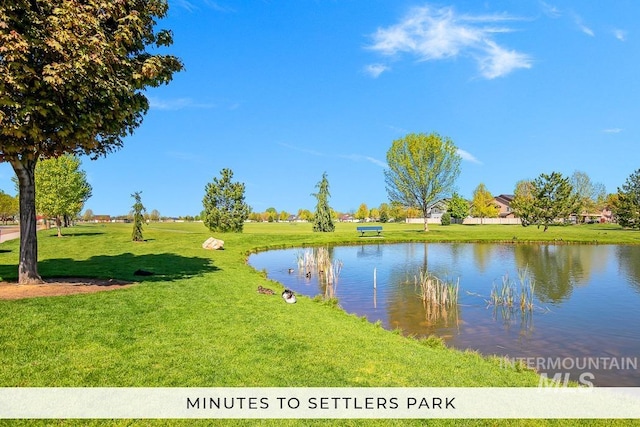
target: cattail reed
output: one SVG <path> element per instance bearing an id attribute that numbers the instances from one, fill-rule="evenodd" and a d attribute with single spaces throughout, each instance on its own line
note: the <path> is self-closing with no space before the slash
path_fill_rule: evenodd
<path id="1" fill-rule="evenodd" d="M 495 306 L 500 306 L 512 309 L 519 309 L 522 311 L 532 311 L 534 307 L 534 298 L 535 282 L 526 269 L 518 271 L 519 281 L 519 287 L 515 282 L 510 280 L 507 273 L 502 278 L 502 282 L 499 287 L 495 283 L 491 292 L 489 303 Z"/>

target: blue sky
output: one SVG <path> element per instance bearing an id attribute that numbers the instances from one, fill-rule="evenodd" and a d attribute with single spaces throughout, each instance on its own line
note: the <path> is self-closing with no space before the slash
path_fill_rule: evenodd
<path id="1" fill-rule="evenodd" d="M 579 169 L 613 193 L 640 164 L 636 153 L 640 132 L 640 30 L 640 3 L 633 1 L 541 1 L 537 0 L 428 2 L 397 0 L 256 0 L 252 1 L 170 0 L 169 15 L 159 26 L 174 31 L 174 45 L 168 50 L 182 59 L 186 68 L 167 86 L 147 91 L 152 106 L 140 128 L 125 141 L 124 149 L 96 161 L 82 160 L 94 193 L 85 206 L 97 214 L 126 214 L 133 203 L 132 192 L 141 191 L 144 205 L 167 216 L 194 215 L 201 211 L 205 185 L 227 167 L 233 170 L 235 180 L 246 184 L 246 200 L 258 213 L 270 207 L 294 213 L 300 208 L 315 209 L 315 199 L 311 196 L 325 171 L 329 178 L 332 208 L 342 212 L 355 211 L 362 202 L 372 207 L 388 201 L 383 176 L 386 154 L 393 140 L 413 132 L 436 132 L 453 140 L 463 157 L 457 191 L 468 199 L 477 185 L 483 182 L 492 194 L 512 193 L 517 181 L 556 171 L 569 175 Z M 0 188 L 14 195 L 11 167 L 0 164 Z"/>

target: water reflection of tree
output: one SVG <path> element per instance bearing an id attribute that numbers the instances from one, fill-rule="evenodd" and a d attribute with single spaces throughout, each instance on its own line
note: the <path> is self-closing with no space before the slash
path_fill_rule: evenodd
<path id="1" fill-rule="evenodd" d="M 625 270 L 636 292 L 640 292 L 640 248 L 635 246 L 626 246 L 620 245 L 616 247 L 616 251 L 619 267 Z"/>
<path id="2" fill-rule="evenodd" d="M 562 253 L 560 246 L 548 245 L 517 245 L 514 250 L 515 261 L 518 268 L 525 268 L 529 270 L 535 280 L 535 293 L 539 300 L 543 302 L 559 302 L 566 299 L 571 295 L 573 288 L 573 278 L 576 276 L 573 270 L 577 268 L 582 269 L 571 257 L 566 254 Z"/>
<path id="3" fill-rule="evenodd" d="M 473 245 L 473 259 L 477 269 L 481 272 L 485 272 L 486 268 L 488 264 L 492 258 L 492 254 L 495 249 L 497 245 L 491 244 L 477 243 Z"/>
<path id="4" fill-rule="evenodd" d="M 607 251 L 596 246 L 588 245 L 515 245 L 514 250 L 514 258 L 518 268 L 529 270 L 535 280 L 535 294 L 541 302 L 560 302 L 569 298 L 575 285 L 585 283 L 596 266 L 602 266 L 606 264 L 606 257 Z"/>

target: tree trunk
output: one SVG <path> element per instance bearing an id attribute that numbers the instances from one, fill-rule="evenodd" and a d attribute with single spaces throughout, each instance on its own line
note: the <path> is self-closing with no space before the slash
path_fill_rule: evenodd
<path id="1" fill-rule="evenodd" d="M 37 266 L 38 257 L 37 252 L 36 214 L 35 209 L 35 170 L 37 159 L 22 159 L 11 160 L 11 164 L 15 172 L 18 179 L 19 188 L 20 224 L 20 247 L 18 280 L 18 284 L 27 284 L 42 283 L 42 279 L 38 273 Z"/>
<path id="2" fill-rule="evenodd" d="M 427 220 L 428 213 L 427 209 L 423 209 L 424 228 L 423 232 L 427 232 L 429 231 L 428 226 L 428 218 Z"/>

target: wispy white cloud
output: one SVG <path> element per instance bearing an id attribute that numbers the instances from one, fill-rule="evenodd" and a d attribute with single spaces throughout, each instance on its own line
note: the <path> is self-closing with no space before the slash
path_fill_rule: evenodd
<path id="1" fill-rule="evenodd" d="M 204 5 L 209 8 L 219 12 L 234 12 L 235 10 L 231 7 L 221 4 L 221 2 L 212 0 L 200 0 Z M 190 12 L 194 12 L 200 9 L 193 1 L 185 0 L 170 0 L 171 6 L 176 5 L 174 6 L 182 8 Z"/>
<path id="2" fill-rule="evenodd" d="M 381 64 L 378 63 L 374 64 L 370 64 L 364 67 L 364 71 L 369 75 L 374 78 L 380 77 L 379 76 L 379 75 L 386 71 L 387 71 L 391 68 L 385 64 Z"/>
<path id="3" fill-rule="evenodd" d="M 206 5 L 212 9 L 220 12 L 224 12 L 226 13 L 231 12 L 235 12 L 235 9 L 230 6 L 227 6 L 223 4 L 219 1 L 209 0 L 203 0 Z"/>
<path id="4" fill-rule="evenodd" d="M 613 32 L 614 37 L 619 40 L 624 42 L 625 40 L 626 42 L 627 31 L 626 31 L 619 29 L 614 29 Z"/>
<path id="5" fill-rule="evenodd" d="M 621 132 L 624 130 L 620 128 L 609 128 L 607 129 L 603 129 L 603 132 L 606 133 L 616 134 Z"/>
<path id="6" fill-rule="evenodd" d="M 562 16 L 562 12 L 555 6 L 550 4 L 543 1 L 540 2 L 540 3 L 543 13 L 547 16 L 551 18 L 556 19 Z"/>
<path id="7" fill-rule="evenodd" d="M 199 9 L 198 8 L 193 2 L 192 2 L 188 0 L 171 0 L 171 5 L 176 5 L 174 6 L 180 7 L 188 11 L 189 12 L 193 12 Z"/>
<path id="8" fill-rule="evenodd" d="M 459 148 L 457 150 L 458 155 L 463 159 L 463 160 L 478 164 L 482 164 L 482 162 L 480 161 L 474 156 L 470 153 L 466 151 Z"/>
<path id="9" fill-rule="evenodd" d="M 330 155 L 314 150 L 298 147 L 290 144 L 284 143 L 278 143 L 280 146 L 296 151 L 304 153 L 318 157 L 330 157 L 346 159 L 357 162 L 367 161 L 382 167 L 384 168 L 388 167 L 386 163 L 370 156 L 368 156 L 357 154 L 341 155 L 343 154 L 334 154 Z"/>
<path id="10" fill-rule="evenodd" d="M 387 125 L 388 130 L 389 129 L 395 133 L 401 134 L 405 134 L 409 132 L 406 129 L 392 125 Z"/>
<path id="11" fill-rule="evenodd" d="M 203 109 L 216 108 L 216 104 L 200 103 L 196 102 L 190 98 L 162 99 L 157 98 L 153 97 L 148 97 L 150 108 L 154 109 L 163 110 L 178 110 L 190 108 L 195 109 Z"/>
<path id="12" fill-rule="evenodd" d="M 317 151 L 304 148 L 301 148 L 290 144 L 284 143 L 278 143 L 278 145 L 296 151 L 308 154 L 315 156 L 322 157 L 326 156 L 325 154 Z"/>
<path id="13" fill-rule="evenodd" d="M 374 164 L 383 168 L 388 168 L 388 166 L 386 162 L 377 159 L 369 156 L 365 156 L 356 154 L 352 154 L 350 155 L 338 155 L 338 157 L 347 159 L 352 160 L 357 162 L 366 161 L 370 162 Z"/>
<path id="14" fill-rule="evenodd" d="M 513 32 L 511 28 L 505 27 L 504 24 L 519 19 L 505 14 L 481 15 L 458 15 L 452 7 L 436 8 L 425 6 L 413 9 L 405 19 L 391 27 L 380 28 L 372 35 L 373 43 L 368 48 L 390 57 L 396 57 L 401 54 L 409 54 L 421 61 L 439 60 L 465 56 L 476 59 L 482 76 L 491 79 L 505 75 L 519 68 L 531 68 L 532 60 L 530 56 L 501 46 L 494 39 L 495 34 Z"/>
<path id="15" fill-rule="evenodd" d="M 574 13 L 573 16 L 574 21 L 578 27 L 583 33 L 592 37 L 596 36 L 595 35 L 594 31 L 584 23 L 582 17 Z"/>

